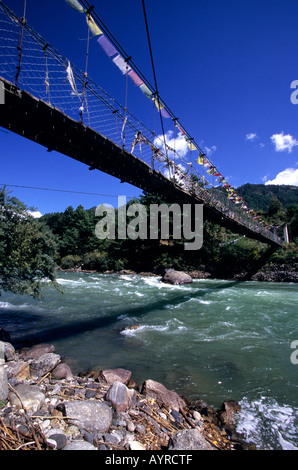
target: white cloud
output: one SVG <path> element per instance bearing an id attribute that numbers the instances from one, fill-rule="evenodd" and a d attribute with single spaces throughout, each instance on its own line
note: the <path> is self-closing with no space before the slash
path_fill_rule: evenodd
<path id="1" fill-rule="evenodd" d="M 275 150 L 278 152 L 288 151 L 288 153 L 292 152 L 293 147 L 298 145 L 298 141 L 292 136 L 290 134 L 284 135 L 283 131 L 279 134 L 275 134 L 271 136 L 271 140 L 275 146 Z"/>
<path id="2" fill-rule="evenodd" d="M 205 151 L 208 157 L 210 157 L 217 149 L 218 148 L 214 145 L 210 148 L 206 146 L 204 147 L 205 149 Z"/>
<path id="3" fill-rule="evenodd" d="M 290 168 L 288 168 L 277 174 L 277 176 L 272 180 L 267 181 L 266 180 L 265 185 L 287 185 L 298 186 L 298 169 Z"/>
<path id="4" fill-rule="evenodd" d="M 188 145 L 183 134 L 179 132 L 177 136 L 175 138 L 174 133 L 174 132 L 170 130 L 171 131 L 167 131 L 165 135 L 165 139 L 163 135 L 160 135 L 155 138 L 154 143 L 156 146 L 164 151 L 164 140 L 165 140 L 167 145 L 172 149 L 176 151 L 180 156 L 185 157 L 189 149 Z M 171 157 L 171 152 L 169 155 L 170 159 Z"/>
<path id="5" fill-rule="evenodd" d="M 41 218 L 42 216 L 42 215 L 39 211 L 35 211 L 31 212 L 33 211 L 28 211 L 28 214 L 32 216 L 34 218 Z"/>
<path id="6" fill-rule="evenodd" d="M 255 133 L 248 133 L 250 134 L 246 134 L 246 136 L 245 140 L 252 141 L 256 139 L 257 138 L 257 134 Z"/>

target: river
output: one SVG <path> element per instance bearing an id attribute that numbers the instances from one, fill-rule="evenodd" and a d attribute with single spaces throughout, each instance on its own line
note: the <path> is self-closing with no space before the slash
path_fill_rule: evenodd
<path id="1" fill-rule="evenodd" d="M 13 343 L 18 347 L 30 342 L 47 342 L 55 345 L 57 353 L 70 357 L 73 373 L 95 369 L 122 367 L 131 370 L 136 383 L 140 383 L 149 378 L 161 382 L 167 387 L 191 399 L 203 399 L 210 405 L 220 407 L 224 400 L 238 400 L 242 407 L 238 428 L 251 442 L 264 449 L 298 449 L 298 365 L 291 361 L 294 351 L 291 347 L 292 342 L 298 340 L 297 304 L 298 296 L 297 284 L 281 283 L 237 282 L 221 280 L 195 280 L 192 284 L 177 286 L 163 284 L 159 277 L 131 275 L 110 275 L 57 272 L 57 279 L 63 294 L 45 282 L 41 301 L 5 292 L 0 299 L 0 325 L 11 333 Z"/>

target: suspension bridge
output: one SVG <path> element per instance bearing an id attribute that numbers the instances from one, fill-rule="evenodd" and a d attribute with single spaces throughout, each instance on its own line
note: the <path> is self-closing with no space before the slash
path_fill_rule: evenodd
<path id="1" fill-rule="evenodd" d="M 249 208 L 191 136 L 187 132 L 172 112 L 161 99 L 157 91 L 157 85 L 154 89 L 101 22 L 93 8 L 86 1 L 66 0 L 73 8 L 86 17 L 88 33 L 86 58 L 88 58 L 89 39 L 95 37 L 105 53 L 121 71 L 128 88 L 130 79 L 153 104 L 154 111 L 160 115 L 161 131 L 160 135 L 142 122 L 127 110 L 127 102 L 122 106 L 88 76 L 87 63 L 85 72 L 80 70 L 28 25 L 24 15 L 21 19 L 0 1 L 0 91 L 4 104 L 0 106 L 0 126 L 43 146 L 50 152 L 55 151 L 84 163 L 92 170 L 104 172 L 143 190 L 160 196 L 169 203 L 204 204 L 204 218 L 237 233 L 270 245 L 271 250 L 283 245 L 283 241 L 276 233 L 253 209 Z M 186 140 L 190 153 L 196 155 L 196 160 L 189 160 L 175 148 L 175 137 Z M 164 131 L 163 118 L 173 122 L 174 130 L 170 146 Z"/>

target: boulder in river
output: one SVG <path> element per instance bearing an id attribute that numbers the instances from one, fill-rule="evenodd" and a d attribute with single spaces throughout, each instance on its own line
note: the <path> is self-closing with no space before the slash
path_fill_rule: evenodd
<path id="1" fill-rule="evenodd" d="M 173 269 L 167 269 L 165 273 L 162 278 L 162 282 L 171 284 L 176 285 L 191 283 L 193 282 L 193 281 L 192 277 L 188 274 L 184 272 L 180 271 L 177 271 Z"/>

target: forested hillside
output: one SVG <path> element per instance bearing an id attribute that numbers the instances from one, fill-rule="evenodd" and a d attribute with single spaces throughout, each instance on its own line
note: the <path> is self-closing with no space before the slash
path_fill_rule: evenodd
<path id="1" fill-rule="evenodd" d="M 251 184 L 247 183 L 237 189 L 237 193 L 243 198 L 248 206 L 253 208 L 256 210 L 262 210 L 265 212 L 267 212 L 270 206 L 272 199 L 277 198 L 281 204 L 284 209 L 289 207 L 292 205 L 298 204 L 298 187 L 293 186 L 281 185 L 268 185 L 266 186 L 262 184 Z"/>
<path id="2" fill-rule="evenodd" d="M 117 233 L 115 239 L 98 240 L 95 235 L 95 227 L 99 219 L 95 214 L 95 207 L 85 210 L 81 205 L 76 208 L 69 207 L 62 213 L 45 214 L 40 221 L 46 224 L 56 236 L 59 254 L 56 263 L 64 269 L 79 267 L 86 270 L 106 271 L 133 270 L 138 272 L 147 271 L 158 273 L 164 269 L 170 267 L 183 270 L 193 270 L 202 269 L 222 271 L 241 271 L 257 262 L 268 247 L 258 242 L 237 235 L 209 222 L 204 222 L 204 245 L 199 251 L 184 251 L 184 240 L 143 240 L 117 239 Z M 245 184 L 237 190 L 247 204 L 261 214 L 264 219 L 277 227 L 287 221 L 291 243 L 276 252 L 272 258 L 273 262 L 293 265 L 297 263 L 298 247 L 298 188 L 286 186 L 270 186 Z M 148 207 L 151 203 L 162 204 L 161 199 L 145 192 L 140 199 L 129 202 L 140 202 Z"/>

